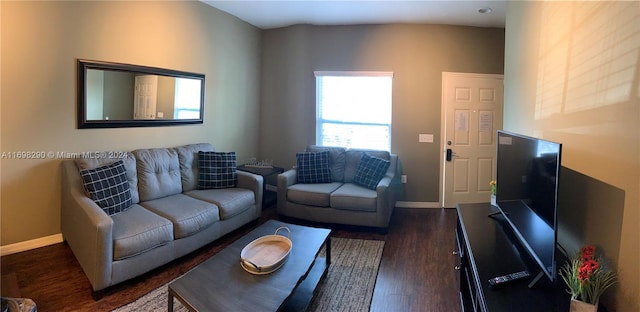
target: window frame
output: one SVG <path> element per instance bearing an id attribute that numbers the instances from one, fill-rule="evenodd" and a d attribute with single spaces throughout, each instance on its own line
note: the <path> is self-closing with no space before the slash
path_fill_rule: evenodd
<path id="1" fill-rule="evenodd" d="M 391 150 L 392 125 L 393 99 L 393 83 L 394 73 L 389 71 L 314 71 L 315 81 L 316 112 L 315 139 L 317 145 L 322 145 L 322 126 L 325 122 L 321 115 L 320 110 L 321 99 L 322 97 L 320 91 L 320 78 L 333 76 L 334 77 L 387 77 L 391 78 L 391 94 L 389 112 L 389 123 L 350 122 L 342 122 L 342 124 L 349 125 L 367 125 L 384 126 L 388 127 L 388 141 L 386 150 L 390 152 Z M 330 121 L 330 123 L 337 123 L 334 121 Z"/>

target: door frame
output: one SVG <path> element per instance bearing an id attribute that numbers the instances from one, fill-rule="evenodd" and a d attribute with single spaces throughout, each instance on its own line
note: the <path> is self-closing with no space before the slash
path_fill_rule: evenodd
<path id="1" fill-rule="evenodd" d="M 446 113 L 447 112 L 446 105 L 446 90 L 447 84 L 445 83 L 447 77 L 462 77 L 477 78 L 498 79 L 502 79 L 504 85 L 504 74 L 485 74 L 473 73 L 451 72 L 442 72 L 441 87 L 441 116 L 440 139 L 441 145 L 439 179 L 439 206 L 444 208 L 444 195 L 445 189 L 444 184 L 446 149 L 446 128 L 447 124 Z M 504 96 L 503 98 L 503 112 L 504 110 Z M 501 129 L 502 125 L 497 128 Z M 494 129 L 495 131 L 499 129 Z"/>

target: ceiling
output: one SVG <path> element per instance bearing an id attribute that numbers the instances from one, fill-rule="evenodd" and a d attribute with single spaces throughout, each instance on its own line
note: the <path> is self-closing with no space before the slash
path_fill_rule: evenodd
<path id="1" fill-rule="evenodd" d="M 208 0 L 201 1 L 222 11 L 226 12 L 261 29 L 277 28 L 297 24 L 330 25 L 406 23 L 441 24 L 504 28 L 505 24 L 506 0 L 498 1 L 446 1 L 424 0 L 324 0 L 290 0 L 286 1 L 266 0 L 226 0 L 222 1 Z M 491 8 L 492 12 L 483 14 L 477 11 L 481 8 Z"/>

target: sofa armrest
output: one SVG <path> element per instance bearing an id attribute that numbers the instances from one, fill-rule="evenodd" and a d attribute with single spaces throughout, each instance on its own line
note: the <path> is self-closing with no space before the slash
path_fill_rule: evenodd
<path id="1" fill-rule="evenodd" d="M 382 178 L 376 187 L 376 190 L 379 190 L 383 191 L 387 188 L 389 188 L 393 179 L 394 178 L 386 174 L 386 176 Z"/>
<path id="2" fill-rule="evenodd" d="M 277 180 L 277 184 L 279 190 L 281 186 L 287 188 L 287 187 L 297 183 L 297 170 L 294 168 L 286 171 L 278 175 Z"/>
<path id="3" fill-rule="evenodd" d="M 292 185 L 297 184 L 297 171 L 294 167 L 294 169 L 290 169 L 282 173 L 277 176 L 277 203 L 278 211 L 282 209 L 286 203 L 287 193 L 287 189 Z"/>
<path id="4" fill-rule="evenodd" d="M 395 181 L 397 178 L 397 164 L 398 158 L 396 154 L 391 154 L 390 160 L 391 164 L 385 175 L 378 184 L 376 188 L 377 196 L 377 207 L 380 217 L 384 220 L 384 224 L 388 224 L 394 209 L 396 201 L 396 186 Z"/>
<path id="5" fill-rule="evenodd" d="M 379 196 L 382 192 L 386 192 L 386 189 L 391 187 L 392 184 L 396 178 L 397 172 L 397 163 L 398 159 L 396 154 L 390 154 L 390 165 L 385 175 L 378 184 L 376 188 Z"/>
<path id="6" fill-rule="evenodd" d="M 389 198 L 393 196 L 391 188 L 392 177 L 391 177 L 387 175 L 380 181 L 376 187 L 376 191 L 378 200 L 378 207 L 383 206 L 384 208 L 388 208 Z"/>
<path id="7" fill-rule="evenodd" d="M 378 217 L 380 224 L 386 224 L 388 227 L 395 205 L 395 193 L 393 189 L 392 182 L 393 178 L 391 176 L 387 175 L 380 181 L 376 188 L 377 198 L 376 209 Z"/>
<path id="8" fill-rule="evenodd" d="M 61 222 L 61 230 L 64 237 L 90 281 L 94 290 L 100 290 L 111 285 L 113 250 L 113 219 L 109 216 L 92 200 L 86 194 L 83 189 L 78 169 L 74 161 L 63 161 L 62 167 Z"/>
<path id="9" fill-rule="evenodd" d="M 255 201 L 258 213 L 259 215 L 262 210 L 263 195 L 264 189 L 264 180 L 262 176 L 243 171 L 237 170 L 237 187 L 242 188 L 248 189 L 254 192 L 255 196 Z"/>

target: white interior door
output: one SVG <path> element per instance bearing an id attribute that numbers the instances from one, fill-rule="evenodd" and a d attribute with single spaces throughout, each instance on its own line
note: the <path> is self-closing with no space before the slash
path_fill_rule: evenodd
<path id="1" fill-rule="evenodd" d="M 442 107 L 443 121 L 442 131 L 443 153 L 441 159 L 441 182 L 443 207 L 455 207 L 456 203 L 490 202 L 490 181 L 495 179 L 495 173 L 496 131 L 502 127 L 503 110 L 503 76 L 499 75 L 456 73 L 445 73 L 443 74 Z M 450 150 L 451 157 L 447 157 L 447 150 Z"/>
<path id="2" fill-rule="evenodd" d="M 158 76 L 154 75 L 140 75 L 135 77 L 134 106 L 134 119 L 141 120 L 155 119 L 156 117 L 157 94 L 158 82 Z"/>

